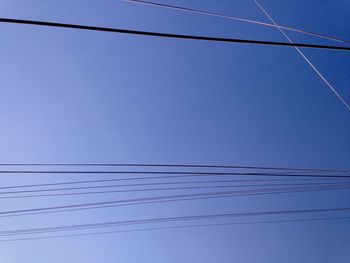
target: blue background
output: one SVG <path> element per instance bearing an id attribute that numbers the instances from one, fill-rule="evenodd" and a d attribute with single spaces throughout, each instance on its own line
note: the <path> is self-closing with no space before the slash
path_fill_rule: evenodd
<path id="1" fill-rule="evenodd" d="M 273 166 L 350 169 L 350 113 L 293 48 L 246 45 L 156 38 L 18 25 L 0 24 L 0 162 L 131 162 L 241 164 Z M 350 258 L 350 229 L 349 220 L 248 225 L 125 233 L 86 237 L 18 242 L 0 244 L 0 262 L 270 262 L 348 262 Z M 277 29 L 248 24 L 212 17 L 150 7 L 115 0 L 93 1 L 38 1 L 0 0 L 0 17 L 29 19 L 164 32 L 279 41 L 286 41 Z M 210 213 L 342 207 L 347 206 L 350 200 L 349 190 L 234 198 L 94 210 L 82 212 L 1 219 L 1 230 L 130 219 Z M 261 3 L 279 24 L 291 26 L 350 39 L 350 2 L 345 0 L 333 1 L 296 0 L 292 1 L 261 0 Z M 350 104 L 350 58 L 347 52 L 308 49 L 303 51 Z M 162 1 L 191 7 L 269 22 L 253 1 L 244 0 L 198 1 L 180 1 Z M 129 197 L 134 195 L 110 195 L 20 200 L 0 200 L 1 210 L 106 200 Z M 67 177 L 46 175 L 34 176 L 18 174 L 0 177 L 2 185 L 82 179 L 87 177 L 73 175 Z M 327 44 L 336 43 L 294 33 L 287 33 L 294 41 Z M 89 179 L 99 175 L 88 175 Z"/>

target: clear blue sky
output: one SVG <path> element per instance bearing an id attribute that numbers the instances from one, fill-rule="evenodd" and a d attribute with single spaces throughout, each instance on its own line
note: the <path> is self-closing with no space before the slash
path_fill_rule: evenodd
<path id="1" fill-rule="evenodd" d="M 293 48 L 200 42 L 71 30 L 0 24 L 0 162 L 133 162 L 243 164 L 273 166 L 350 169 L 350 113 L 345 107 L 302 59 Z M 58 262 L 205 262 L 269 262 L 350 262 L 350 220 L 169 230 L 119 234 L 78 238 L 31 241 L 0 244 L 0 262 Z M 115 0 L 94 1 L 40 0 L 0 0 L 0 17 L 42 20 L 153 31 L 279 41 L 286 41 L 276 29 L 263 27 L 199 15 L 142 6 Z M 250 197 L 111 209 L 20 218 L 0 218 L 0 230 L 79 223 L 86 223 L 138 218 L 242 211 L 300 209 L 348 206 L 350 199 L 348 190 L 313 193 Z M 350 2 L 346 0 L 328 1 L 297 0 L 293 1 L 261 0 L 261 4 L 268 10 L 278 23 L 350 39 Z M 350 54 L 345 52 L 314 50 L 304 50 L 310 59 L 350 104 Z M 163 1 L 163 3 L 183 5 L 269 22 L 252 0 L 189 1 Z M 1 200 L 1 210 L 17 208 L 46 206 L 65 203 L 110 200 L 128 195 L 110 195 L 74 198 L 18 200 L 14 201 Z M 10 185 L 68 179 L 60 177 L 12 175 L 1 177 L 1 185 Z M 328 44 L 335 43 L 293 33 L 289 33 L 294 41 Z"/>

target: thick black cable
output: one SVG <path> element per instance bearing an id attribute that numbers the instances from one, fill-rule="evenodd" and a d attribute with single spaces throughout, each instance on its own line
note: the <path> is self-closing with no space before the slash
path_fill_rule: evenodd
<path id="1" fill-rule="evenodd" d="M 22 19 L 0 18 L 0 23 L 20 24 L 25 25 L 40 26 L 60 28 L 64 28 L 93 31 L 126 34 L 146 36 L 167 38 L 176 39 L 180 39 L 195 40 L 204 41 L 221 42 L 230 43 L 251 44 L 260 45 L 277 46 L 294 47 L 298 47 L 320 49 L 336 50 L 343 51 L 350 51 L 350 47 L 339 46 L 323 45 L 310 44 L 304 43 L 292 43 L 272 41 L 265 41 L 244 39 L 215 37 L 201 36 L 190 35 L 176 34 L 155 32 L 145 31 L 131 30 L 118 28 L 112 28 L 92 26 L 73 24 L 61 23 L 42 21 L 26 20 Z"/>

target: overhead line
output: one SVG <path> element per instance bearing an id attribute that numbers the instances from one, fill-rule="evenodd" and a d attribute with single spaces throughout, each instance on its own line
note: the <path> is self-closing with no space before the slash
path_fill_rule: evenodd
<path id="1" fill-rule="evenodd" d="M 247 176 L 255 176 L 278 177 L 297 177 L 320 178 L 350 178 L 350 175 L 331 175 L 309 174 L 299 174 L 277 173 L 267 173 L 249 172 L 245 173 L 235 172 L 198 172 L 176 171 L 101 171 L 97 170 L 93 171 L 71 170 L 70 171 L 66 170 L 0 170 L 0 174 L 146 174 L 175 175 L 179 176 L 184 175 L 211 176 L 215 175 L 219 176 L 224 175 Z"/>
<path id="2" fill-rule="evenodd" d="M 333 86 L 323 75 L 316 67 L 308 58 L 298 47 L 294 47 L 295 49 L 304 60 L 315 72 L 328 87 L 344 105 L 348 110 L 350 110 L 350 106 L 345 100 Z M 289 36 L 280 28 L 274 20 L 263 7 L 259 3 L 257 0 L 254 0 L 256 4 L 272 23 L 276 25 L 276 27 L 280 32 L 287 40 L 289 43 L 293 43 L 293 42 Z"/>
<path id="3" fill-rule="evenodd" d="M 148 176 L 146 177 L 121 178 L 113 179 L 88 180 L 76 181 L 56 182 L 52 183 L 30 184 L 15 185 L 5 186 L 0 187 L 0 190 L 15 189 L 25 188 L 42 187 L 52 186 L 84 184 L 93 183 L 115 182 L 122 181 L 144 180 L 146 179 L 173 179 L 182 178 L 185 176 L 164 176 L 166 177 L 161 176 L 151 177 Z M 217 182 L 215 183 L 232 182 L 272 182 L 305 181 L 314 181 L 318 182 L 319 180 L 324 181 L 328 179 L 308 179 L 303 178 L 293 179 L 288 179 L 282 178 L 284 179 L 273 178 L 275 179 L 246 179 L 224 180 L 214 180 L 192 181 L 186 181 L 186 183 L 210 183 Z M 327 180 L 332 180 L 328 183 L 339 183 L 339 181 L 333 181 L 331 178 Z M 198 176 L 193 176 L 189 175 L 184 177 L 196 177 Z M 166 182 L 169 184 L 174 183 L 178 183 L 176 182 Z"/>
<path id="4" fill-rule="evenodd" d="M 225 165 L 203 164 L 185 164 L 153 163 L 0 163 L 0 167 L 3 166 L 80 166 L 85 167 L 83 166 L 110 167 L 156 167 L 187 168 L 211 168 L 244 169 L 248 169 L 271 170 L 295 171 L 314 172 L 331 172 L 350 173 L 350 170 L 334 169 L 305 168 L 299 168 L 277 167 L 260 166 L 238 165 Z"/>
<path id="5" fill-rule="evenodd" d="M 258 221 L 241 222 L 204 224 L 186 225 L 174 226 L 154 227 L 122 230 L 108 231 L 99 232 L 81 233 L 61 235 L 32 237 L 26 238 L 4 239 L 0 240 L 0 242 L 9 242 L 22 241 L 35 240 L 50 239 L 70 237 L 78 237 L 95 235 L 99 235 L 120 233 L 135 232 L 146 231 L 165 230 L 187 228 L 208 227 L 229 226 L 240 225 L 263 224 L 280 223 L 303 222 L 321 221 L 336 220 L 346 220 L 350 219 L 350 217 L 333 217 L 329 218 L 318 218 L 298 219 L 280 220 Z"/>
<path id="6" fill-rule="evenodd" d="M 212 198 L 233 197 L 266 194 L 281 193 L 298 192 L 311 191 L 330 190 L 347 189 L 348 186 L 341 187 L 337 186 L 317 186 L 313 187 L 299 187 L 260 189 L 232 191 L 216 192 L 212 192 L 189 194 L 183 194 L 163 196 L 158 196 L 138 198 L 128 199 L 123 199 L 108 201 L 88 203 L 84 203 L 68 205 L 56 206 L 34 208 L 13 210 L 4 211 L 0 211 L 0 217 L 7 217 L 33 215 L 51 213 L 62 212 L 101 208 L 120 206 L 124 206 L 145 204 L 149 204 L 166 202 L 183 201 L 205 199 Z"/>
<path id="7" fill-rule="evenodd" d="M 145 183 L 134 184 L 102 185 L 93 186 L 73 187 L 58 188 L 40 189 L 21 190 L 13 191 L 0 191 L 0 199 L 1 195 L 12 194 L 34 193 L 47 192 L 54 192 L 78 190 L 95 189 L 116 188 L 148 186 L 172 185 L 195 184 L 228 183 L 232 182 L 229 180 L 218 180 L 216 181 L 192 181 L 188 182 L 184 181 L 180 182 L 167 182 Z M 249 184 L 221 185 L 190 186 L 180 186 L 168 188 L 149 188 L 118 190 L 111 191 L 115 193 L 120 192 L 147 191 L 158 190 L 179 190 L 194 189 L 217 188 L 231 188 L 254 187 L 262 187 L 285 186 L 323 186 L 327 185 L 338 186 L 343 186 L 347 185 L 350 186 L 350 183 L 336 182 L 331 183 L 327 182 L 328 183 L 293 183 L 271 184 Z M 91 192 L 83 192 L 87 194 Z M 52 195 L 56 197 L 56 194 Z"/>
<path id="8" fill-rule="evenodd" d="M 330 212 L 345 212 L 350 211 L 350 207 L 345 207 L 341 208 L 335 208 L 313 209 L 285 210 L 255 212 L 228 213 L 199 215 L 181 216 L 174 217 L 154 218 L 132 220 L 117 221 L 98 223 L 82 224 L 51 227 L 22 229 L 4 231 L 0 231 L 0 236 L 10 236 L 17 235 L 34 234 L 52 232 L 70 231 L 75 230 L 90 229 L 94 229 L 104 227 L 109 227 L 131 225 L 160 223 L 202 220 L 216 219 L 229 218 L 248 217 L 280 215 L 301 214 L 319 213 Z"/>
<path id="9" fill-rule="evenodd" d="M 312 44 L 302 43 L 292 43 L 272 41 L 254 40 L 249 39 L 227 38 L 215 37 L 192 35 L 177 34 L 156 32 L 146 31 L 132 30 L 119 28 L 114 28 L 91 26 L 86 25 L 72 24 L 52 22 L 32 20 L 17 19 L 5 18 L 0 18 L 0 23 L 5 23 L 26 25 L 39 26 L 74 29 L 94 31 L 136 35 L 177 39 L 197 40 L 202 41 L 222 42 L 229 43 L 251 44 L 260 45 L 276 46 L 295 47 L 299 47 L 319 49 L 323 49 L 345 51 L 350 51 L 350 47 L 341 46 L 323 45 Z"/>
<path id="10" fill-rule="evenodd" d="M 350 42 L 346 40 L 336 37 L 323 34 L 317 33 L 296 28 L 287 26 L 277 25 L 256 20 L 239 17 L 226 15 L 218 13 L 212 12 L 191 8 L 179 6 L 158 3 L 149 1 L 137 0 L 124 0 L 122 1 L 133 3 L 157 7 L 171 9 L 175 10 L 180 11 L 195 13 L 209 16 L 213 16 L 228 19 L 264 26 L 273 27 L 278 27 L 287 30 L 309 35 L 316 37 L 334 41 L 342 43 L 346 43 L 349 44 Z"/>
<path id="11" fill-rule="evenodd" d="M 80 195 L 103 194 L 119 193 L 138 192 L 160 191 L 183 190 L 204 189 L 227 188 L 232 188 L 255 187 L 266 187 L 269 185 L 262 185 L 240 186 L 231 186 L 233 185 L 224 186 L 200 186 L 194 187 L 177 187 L 155 188 L 132 189 L 120 190 L 114 190 L 96 191 L 82 192 L 64 193 L 42 194 L 26 195 L 4 196 L 0 196 L 0 199 L 15 199 L 26 198 L 47 197 L 71 196 Z M 318 185 L 313 185 L 313 187 L 320 187 L 318 188 L 310 188 L 310 191 L 317 190 L 336 190 L 349 189 L 350 185 L 345 184 L 322 184 Z M 300 184 L 297 186 L 303 186 L 307 187 L 308 185 Z M 289 192 L 293 193 L 295 191 L 286 191 L 285 193 L 289 193 Z M 270 185 L 271 187 L 276 185 Z M 280 191 L 276 193 L 281 193 Z"/>

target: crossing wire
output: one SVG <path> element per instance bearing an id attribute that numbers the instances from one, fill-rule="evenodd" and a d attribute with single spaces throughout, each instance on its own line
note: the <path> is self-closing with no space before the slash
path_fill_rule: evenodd
<path id="1" fill-rule="evenodd" d="M 350 112 L 350 106 L 345 100 L 333 86 L 323 75 L 309 59 L 298 47 L 294 47 L 295 49 L 304 60 L 315 72 L 328 87 L 344 105 Z M 262 6 L 257 0 L 254 0 L 256 4 L 260 9 L 267 17 L 273 23 L 283 36 L 287 39 L 289 43 L 293 43 L 293 42 L 289 36 L 279 27 L 275 21 L 267 11 Z"/>
<path id="2" fill-rule="evenodd" d="M 262 26 L 275 27 L 281 28 L 290 31 L 298 32 L 299 33 L 309 35 L 316 37 L 334 41 L 342 43 L 346 43 L 349 44 L 350 42 L 346 40 L 336 37 L 317 33 L 296 28 L 292 27 L 268 23 L 251 19 L 244 18 L 240 17 L 226 15 L 218 13 L 205 11 L 202 10 L 175 5 L 163 4 L 155 2 L 139 0 L 123 0 L 126 2 L 134 3 L 151 6 L 170 9 L 187 12 L 195 13 L 209 16 L 213 16 L 228 19 L 234 20 L 247 23 L 250 23 Z"/>

